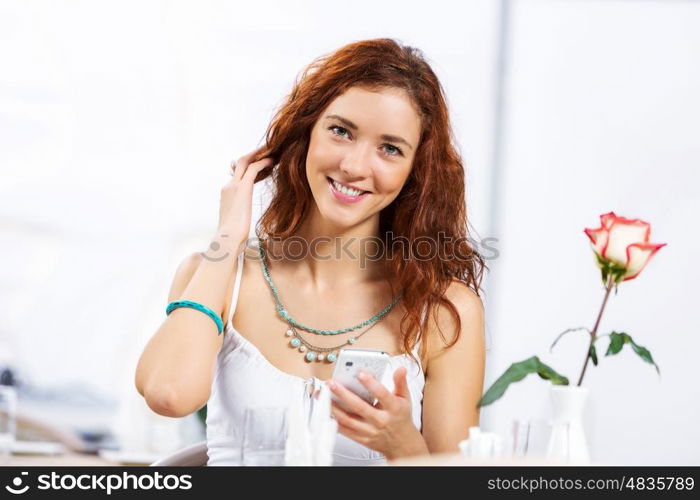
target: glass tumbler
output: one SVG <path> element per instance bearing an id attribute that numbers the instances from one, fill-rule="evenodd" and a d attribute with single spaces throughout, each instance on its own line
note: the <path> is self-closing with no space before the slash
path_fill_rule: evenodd
<path id="1" fill-rule="evenodd" d="M 547 448 L 550 438 L 552 430 L 552 426 L 550 422 L 543 419 L 536 418 L 534 419 L 514 420 L 512 424 L 512 457 L 540 460 L 547 458 Z"/>
<path id="2" fill-rule="evenodd" d="M 241 465 L 246 466 L 283 466 L 285 459 L 285 452 L 288 424 L 288 417 L 287 408 L 279 407 L 258 407 L 245 409 L 243 436 L 241 451 Z"/>

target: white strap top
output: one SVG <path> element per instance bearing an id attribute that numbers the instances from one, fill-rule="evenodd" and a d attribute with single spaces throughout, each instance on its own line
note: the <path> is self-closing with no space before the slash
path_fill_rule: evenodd
<path id="1" fill-rule="evenodd" d="M 287 406 L 296 398 L 302 398 L 306 416 L 310 415 L 314 399 L 311 394 L 325 382 L 315 377 L 304 378 L 287 373 L 277 368 L 265 358 L 256 346 L 233 328 L 232 320 L 237 304 L 245 253 L 240 253 L 238 262 L 230 308 L 224 332 L 223 346 L 218 354 L 211 395 L 207 405 L 206 432 L 208 451 L 208 465 L 239 465 L 243 425 L 245 409 L 251 407 L 276 406 Z M 360 444 L 338 433 L 333 454 L 333 465 L 380 465 L 386 463 L 384 455 Z M 421 429 L 423 391 L 425 379 L 422 367 L 406 354 L 390 357 L 390 373 L 402 365 L 407 367 L 407 379 L 412 401 L 412 417 L 417 429 Z M 393 392 L 393 377 L 388 377 L 385 386 Z M 418 343 L 414 348 L 413 352 L 418 360 Z"/>

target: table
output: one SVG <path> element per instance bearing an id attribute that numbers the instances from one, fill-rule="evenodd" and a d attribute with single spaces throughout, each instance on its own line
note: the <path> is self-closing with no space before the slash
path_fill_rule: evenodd
<path id="1" fill-rule="evenodd" d="M 502 458 L 494 459 L 481 459 L 465 456 L 458 452 L 450 453 L 423 455 L 392 460 L 387 461 L 387 465 L 392 466 L 560 466 L 573 465 L 558 461 L 541 458 L 523 457 Z"/>
<path id="2" fill-rule="evenodd" d="M 107 460 L 97 455 L 74 453 L 71 452 L 57 455 L 30 455 L 14 454 L 8 457 L 0 457 L 0 466 L 47 466 L 51 467 L 58 466 L 120 466 L 121 464 Z"/>

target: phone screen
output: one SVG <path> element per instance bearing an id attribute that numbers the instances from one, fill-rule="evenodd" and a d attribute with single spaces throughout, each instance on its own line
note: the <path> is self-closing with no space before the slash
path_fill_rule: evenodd
<path id="1" fill-rule="evenodd" d="M 390 358 L 386 352 L 379 350 L 351 348 L 341 350 L 336 363 L 333 374 L 333 379 L 372 405 L 376 405 L 376 399 L 357 378 L 357 374 L 361 371 L 371 375 L 377 380 L 381 382 L 389 366 Z M 342 402 L 337 399 L 333 393 L 332 398 L 342 407 Z"/>

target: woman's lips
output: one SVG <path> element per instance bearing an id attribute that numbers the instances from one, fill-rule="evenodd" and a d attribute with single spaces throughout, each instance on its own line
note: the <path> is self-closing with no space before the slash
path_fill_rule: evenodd
<path id="1" fill-rule="evenodd" d="M 348 195 L 337 190 L 334 185 L 332 179 L 328 176 L 327 181 L 330 189 L 335 198 L 342 202 L 347 203 L 355 203 L 360 201 L 368 196 L 371 192 L 365 192 L 361 194 L 356 196 Z"/>

